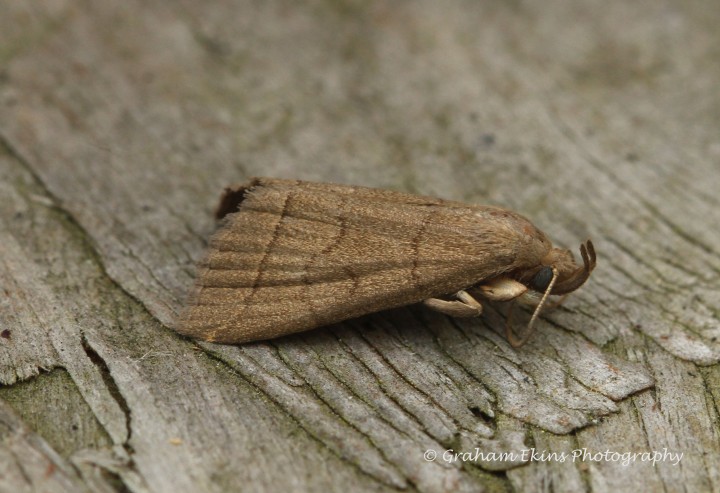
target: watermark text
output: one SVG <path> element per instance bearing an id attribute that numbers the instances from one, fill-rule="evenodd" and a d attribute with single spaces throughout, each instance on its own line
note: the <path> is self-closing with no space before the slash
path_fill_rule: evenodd
<path id="1" fill-rule="evenodd" d="M 576 449 L 568 452 L 551 452 L 533 448 L 504 452 L 487 452 L 476 448 L 472 451 L 458 452 L 451 449 L 443 451 L 437 451 L 429 448 L 424 454 L 424 459 L 430 462 L 438 460 L 449 463 L 458 462 L 570 462 L 616 462 L 626 467 L 637 462 L 648 462 L 655 466 L 659 463 L 668 463 L 676 467 L 683 458 L 684 452 L 673 453 L 667 449 L 639 452 L 621 452 L 608 449 L 604 451 L 592 451 L 585 448 Z"/>

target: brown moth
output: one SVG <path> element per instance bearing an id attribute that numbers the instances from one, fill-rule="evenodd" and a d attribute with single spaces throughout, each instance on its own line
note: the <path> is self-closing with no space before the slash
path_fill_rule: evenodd
<path id="1" fill-rule="evenodd" d="M 538 305 L 523 338 L 516 339 L 508 322 L 506 329 L 509 342 L 517 348 L 527 340 L 539 311 L 549 295 L 564 295 L 577 289 L 587 280 L 597 261 L 593 246 L 589 240 L 580 248 L 584 265 L 578 266 L 569 250 L 554 248 L 548 238 L 523 216 L 504 208 L 468 204 L 380 189 L 269 178 L 255 178 L 244 184 L 226 189 L 215 214 L 223 222 L 211 238 L 206 256 L 198 265 L 196 284 L 174 328 L 182 334 L 215 342 L 238 343 L 273 338 L 334 323 L 373 312 L 423 301 L 428 307 L 456 317 L 479 316 L 483 308 L 475 296 L 501 301 L 518 300 Z"/>

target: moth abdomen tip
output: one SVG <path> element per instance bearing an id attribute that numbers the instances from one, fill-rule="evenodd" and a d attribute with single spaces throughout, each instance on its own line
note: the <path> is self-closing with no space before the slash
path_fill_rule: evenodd
<path id="1" fill-rule="evenodd" d="M 252 178 L 248 181 L 238 185 L 225 188 L 221 196 L 215 211 L 215 217 L 217 221 L 223 218 L 228 214 L 236 212 L 239 210 L 240 205 L 245 198 L 245 192 L 250 189 L 256 186 L 261 182 L 260 178 Z"/>

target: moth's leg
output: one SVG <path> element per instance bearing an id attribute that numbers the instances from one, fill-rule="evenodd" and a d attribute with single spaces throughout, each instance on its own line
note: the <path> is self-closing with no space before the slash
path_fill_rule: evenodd
<path id="1" fill-rule="evenodd" d="M 434 310 L 456 318 L 466 318 L 479 316 L 482 312 L 482 305 L 473 297 L 465 291 L 461 290 L 455 295 L 459 300 L 448 301 L 435 298 L 426 299 L 423 303 L 428 307 Z"/>
<path id="2" fill-rule="evenodd" d="M 499 277 L 490 280 L 481 285 L 478 286 L 478 288 L 486 298 L 495 301 L 508 301 L 525 294 L 529 290 L 526 286 L 519 282 L 507 277 Z"/>
<path id="3" fill-rule="evenodd" d="M 547 304 L 545 309 L 553 309 L 558 307 L 559 306 L 566 300 L 570 293 L 565 293 L 567 294 L 562 295 L 559 299 Z"/>

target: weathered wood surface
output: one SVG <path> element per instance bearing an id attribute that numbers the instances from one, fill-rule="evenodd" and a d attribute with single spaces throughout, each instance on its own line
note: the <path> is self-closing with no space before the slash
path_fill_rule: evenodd
<path id="1" fill-rule="evenodd" d="M 720 76 L 717 2 L 430 2 L 169 2 L 44 0 L 0 5 L 0 253 L 0 491 L 392 491 L 400 488 L 422 491 L 720 491 L 718 405 L 720 398 L 720 233 L 717 228 L 720 182 Z M 415 305 L 276 341 L 237 346 L 196 343 L 166 329 L 192 281 L 193 266 L 214 226 L 210 212 L 221 188 L 256 174 L 377 186 L 511 208 L 526 214 L 557 243 L 573 248 L 592 236 L 600 262 L 588 285 L 544 319 L 529 345 L 513 351 L 501 336 L 503 313 L 492 308 L 481 320 L 451 320 Z M 597 461 L 442 460 L 443 450 L 474 451 L 546 451 L 683 452 L 681 463 Z M 428 449 L 440 454 L 434 462 L 423 458 Z"/>

